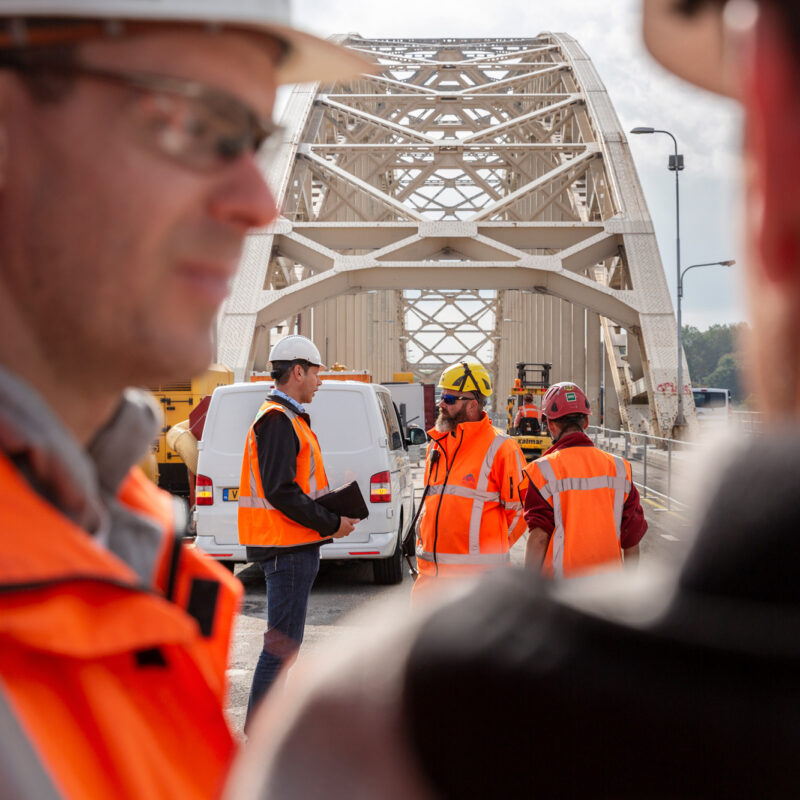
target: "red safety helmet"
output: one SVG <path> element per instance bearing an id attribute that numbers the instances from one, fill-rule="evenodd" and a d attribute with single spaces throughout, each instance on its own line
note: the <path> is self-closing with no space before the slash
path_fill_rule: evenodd
<path id="1" fill-rule="evenodd" d="M 550 386 L 544 396 L 542 404 L 542 414 L 549 419 L 554 420 L 573 414 L 581 414 L 588 415 L 591 411 L 589 400 L 581 389 L 575 384 L 568 382 L 560 382 Z"/>

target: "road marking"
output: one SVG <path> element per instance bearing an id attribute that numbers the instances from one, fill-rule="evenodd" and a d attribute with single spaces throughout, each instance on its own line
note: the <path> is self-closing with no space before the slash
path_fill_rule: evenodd
<path id="1" fill-rule="evenodd" d="M 660 536 L 665 539 L 669 541 L 680 541 L 679 538 L 674 536 L 670 534 L 661 533 Z"/>

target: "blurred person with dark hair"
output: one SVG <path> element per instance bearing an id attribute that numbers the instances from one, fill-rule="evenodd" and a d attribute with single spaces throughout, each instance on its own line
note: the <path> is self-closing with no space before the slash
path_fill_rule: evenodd
<path id="1" fill-rule="evenodd" d="M 800 723 L 800 539 L 798 535 L 800 452 L 800 81 L 800 6 L 797 2 L 715 3 L 644 0 L 645 42 L 663 64 L 699 85 L 740 98 L 745 110 L 747 289 L 753 324 L 749 357 L 750 384 L 765 414 L 766 426 L 755 442 L 745 443 L 728 466 L 721 464 L 691 551 L 677 576 L 643 564 L 636 570 L 545 583 L 514 569 L 486 577 L 393 634 L 337 655 L 320 653 L 319 672 L 298 678 L 292 693 L 266 709 L 234 780 L 235 798 L 407 798 L 530 797 L 787 798 L 797 796 L 800 779 L 797 739 Z M 309 748 L 315 751 L 315 771 L 301 769 Z"/>

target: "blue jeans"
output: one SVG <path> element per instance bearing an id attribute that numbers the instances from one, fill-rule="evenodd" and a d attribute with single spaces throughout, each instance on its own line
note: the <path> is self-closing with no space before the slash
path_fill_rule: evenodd
<path id="1" fill-rule="evenodd" d="M 320 557 L 320 546 L 309 546 L 304 548 L 275 556 L 261 562 L 265 574 L 267 603 L 267 629 L 264 635 L 264 643 L 253 676 L 247 711 L 247 721 L 263 696 L 267 693 L 284 664 L 294 659 L 303 639 L 307 608 L 311 589 L 319 569 Z"/>

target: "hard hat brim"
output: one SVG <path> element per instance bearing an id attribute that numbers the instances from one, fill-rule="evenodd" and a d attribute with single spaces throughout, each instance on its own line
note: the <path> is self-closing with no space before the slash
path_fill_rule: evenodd
<path id="1" fill-rule="evenodd" d="M 246 3 L 238 8 L 230 2 L 223 13 L 213 11 L 207 4 L 199 11 L 194 0 L 179 0 L 166 4 L 135 0 L 4 0 L 0 9 L 0 18 L 18 17 L 22 18 L 51 17 L 165 23 L 207 24 L 217 29 L 241 30 L 251 33 L 261 33 L 284 42 L 289 50 L 276 69 L 278 84 L 317 82 L 331 83 L 375 70 L 376 65 L 364 55 L 341 45 L 344 35 L 325 39 L 288 25 L 288 3 L 278 3 L 279 8 L 273 10 L 272 17 L 256 4 Z"/>
<path id="2" fill-rule="evenodd" d="M 286 42 L 289 46 L 289 51 L 277 70 L 278 84 L 317 82 L 331 83 L 375 71 L 376 65 L 362 54 L 343 46 L 335 40 L 324 39 L 294 28 L 275 25 L 264 25 L 261 30 Z"/>

